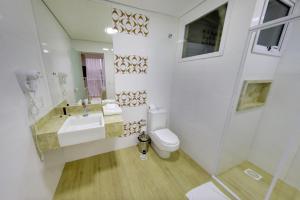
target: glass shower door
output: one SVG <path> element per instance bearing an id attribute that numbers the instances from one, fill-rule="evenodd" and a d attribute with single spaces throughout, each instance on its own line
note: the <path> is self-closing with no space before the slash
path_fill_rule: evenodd
<path id="1" fill-rule="evenodd" d="M 300 51 L 300 21 L 296 21 L 288 23 L 289 29 L 286 43 L 282 50 L 281 57 L 252 53 L 252 46 L 257 36 L 256 32 L 250 33 L 250 41 L 244 61 L 237 90 L 239 95 L 237 95 L 233 102 L 234 108 L 228 119 L 223 137 L 222 146 L 220 152 L 220 157 L 216 173 L 216 177 L 241 199 L 246 200 L 293 200 L 300 199 L 300 154 L 299 152 L 300 140 L 300 67 L 299 63 Z M 250 81 L 260 82 L 271 81 L 271 89 L 267 95 L 266 102 L 259 104 L 254 103 L 242 111 L 237 109 L 243 94 L 247 94 L 244 81 Z M 259 97 L 258 91 L 266 92 L 258 87 L 252 91 L 246 99 L 249 102 L 253 96 Z"/>

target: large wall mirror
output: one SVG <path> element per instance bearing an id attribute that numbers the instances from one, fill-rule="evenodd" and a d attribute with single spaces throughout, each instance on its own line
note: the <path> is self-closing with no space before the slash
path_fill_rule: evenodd
<path id="1" fill-rule="evenodd" d="M 77 0 L 32 0 L 33 7 L 42 53 L 42 57 L 51 97 L 53 104 L 57 105 L 66 99 L 69 104 L 80 104 L 84 100 L 91 104 L 100 103 L 104 99 L 113 99 L 115 95 L 114 80 L 113 50 L 112 37 L 114 30 L 112 27 L 111 6 L 103 1 Z"/>

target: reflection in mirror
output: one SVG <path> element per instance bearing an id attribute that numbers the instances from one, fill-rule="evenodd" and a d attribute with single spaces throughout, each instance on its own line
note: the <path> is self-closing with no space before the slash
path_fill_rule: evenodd
<path id="1" fill-rule="evenodd" d="M 96 103 L 101 103 L 101 99 L 106 99 L 107 97 L 106 92 L 106 88 L 105 67 L 104 54 L 100 53 L 83 53 L 82 51 L 81 56 L 81 66 L 82 76 L 78 77 L 73 77 L 75 78 L 81 82 L 82 83 L 77 83 L 82 87 L 76 87 L 76 101 L 80 104 L 82 99 L 83 99 L 87 98 L 89 103 L 93 104 Z"/>
<path id="2" fill-rule="evenodd" d="M 43 62 L 48 83 L 51 98 L 54 106 L 59 104 L 65 100 L 70 104 L 76 105 L 81 103 L 84 100 L 89 103 L 93 104 L 100 103 L 104 99 L 114 99 L 114 76 L 113 53 L 112 36 L 116 31 L 111 28 L 112 24 L 111 12 L 112 10 L 111 5 L 101 1 L 77 0 L 49 0 L 45 1 L 41 0 L 32 0 L 33 7 L 42 53 Z"/>

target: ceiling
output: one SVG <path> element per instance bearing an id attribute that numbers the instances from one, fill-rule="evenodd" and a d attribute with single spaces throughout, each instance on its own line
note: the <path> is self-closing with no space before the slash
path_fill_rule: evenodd
<path id="1" fill-rule="evenodd" d="M 112 21 L 111 14 L 111 9 L 114 4 L 121 4 L 136 8 L 142 9 L 176 17 L 180 17 L 188 11 L 204 0 L 43 0 L 43 1 L 51 11 L 68 34 L 73 39 L 74 39 L 112 43 L 112 37 L 104 32 L 105 28 L 111 26 Z"/>
<path id="2" fill-rule="evenodd" d="M 118 3 L 126 5 L 133 7 L 147 10 L 157 12 L 164 14 L 169 15 L 176 17 L 179 17 L 183 15 L 188 11 L 196 6 L 201 2 L 205 0 L 108 0 L 106 1 L 113 2 Z M 98 1 L 104 1 L 106 0 L 95 0 Z"/>
<path id="3" fill-rule="evenodd" d="M 111 5 L 88 0 L 43 0 L 48 7 L 71 38 L 71 39 L 75 39 L 101 42 L 112 43 L 112 39 L 111 35 L 106 34 L 105 29 L 106 27 L 110 27 L 112 23 L 111 10 Z"/>

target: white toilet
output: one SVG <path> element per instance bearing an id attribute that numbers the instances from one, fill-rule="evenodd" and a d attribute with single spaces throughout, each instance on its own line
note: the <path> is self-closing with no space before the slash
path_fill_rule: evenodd
<path id="1" fill-rule="evenodd" d="M 166 128 L 167 122 L 167 113 L 165 109 L 159 108 L 150 108 L 148 112 L 148 133 L 151 139 L 151 145 L 158 155 L 162 158 L 169 158 L 171 154 L 171 152 L 173 152 L 179 149 L 179 146 L 180 142 L 178 138 L 173 132 Z"/>

